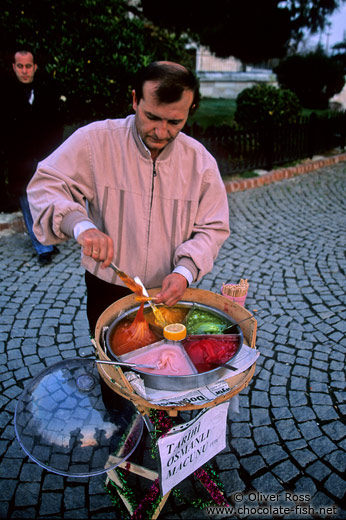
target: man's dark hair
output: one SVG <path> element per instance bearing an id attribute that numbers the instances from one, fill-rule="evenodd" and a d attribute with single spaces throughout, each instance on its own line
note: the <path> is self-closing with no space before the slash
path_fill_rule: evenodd
<path id="1" fill-rule="evenodd" d="M 36 61 L 35 59 L 35 55 L 33 51 L 31 49 L 27 48 L 20 48 L 20 49 L 15 51 L 13 54 L 13 63 L 15 63 L 15 55 L 18 53 L 22 55 L 25 55 L 29 53 L 32 54 L 33 58 L 34 65 Z"/>
<path id="2" fill-rule="evenodd" d="M 192 104 L 190 109 L 190 113 L 195 110 L 198 106 L 200 98 L 199 87 L 198 81 L 195 75 L 188 69 L 181 65 L 168 62 L 153 62 L 148 66 L 140 70 L 136 77 L 135 88 L 137 103 L 143 98 L 143 86 L 146 81 L 158 81 L 159 85 L 155 93 L 160 103 L 172 103 L 180 100 L 182 95 L 185 90 L 191 90 L 194 95 Z"/>

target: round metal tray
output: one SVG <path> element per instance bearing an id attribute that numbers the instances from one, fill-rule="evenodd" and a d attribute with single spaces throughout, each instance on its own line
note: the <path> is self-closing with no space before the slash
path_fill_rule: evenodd
<path id="1" fill-rule="evenodd" d="M 175 376 L 155 374 L 150 374 L 132 366 L 129 370 L 136 372 L 142 377 L 146 386 L 153 389 L 178 391 L 185 390 L 194 389 L 205 386 L 214 382 L 221 378 L 228 370 L 224 367 L 218 367 L 207 372 L 188 375 Z M 140 306 L 138 305 L 127 310 L 120 315 L 110 324 L 106 334 L 106 344 L 107 354 L 112 360 L 121 361 L 121 358 L 115 355 L 111 347 L 111 340 L 117 326 L 124 318 L 129 318 L 134 317 Z M 229 315 L 220 310 L 204 304 L 193 302 L 189 302 L 179 301 L 175 307 L 182 307 L 190 309 L 193 307 L 199 310 L 206 311 L 226 321 L 230 326 L 236 324 Z M 229 362 L 238 354 L 243 344 L 243 334 L 241 329 L 237 324 L 235 333 L 239 334 L 239 344 L 237 350 L 228 361 Z M 145 304 L 145 310 L 150 310 L 149 304 Z"/>

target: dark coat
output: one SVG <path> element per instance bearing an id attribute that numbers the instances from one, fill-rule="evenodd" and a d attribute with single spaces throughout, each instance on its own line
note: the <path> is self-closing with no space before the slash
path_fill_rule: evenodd
<path id="1" fill-rule="evenodd" d="M 58 94 L 53 83 L 41 80 L 36 72 L 34 82 L 28 85 L 20 82 L 15 76 L 6 82 L 1 103 L 1 147 L 7 173 L 7 188 L 10 197 L 17 198 L 24 193 L 28 183 L 35 171 L 37 162 L 49 155 L 62 141 L 63 129 L 63 123 Z M 33 88 L 34 99 L 32 104 L 28 101 Z"/>

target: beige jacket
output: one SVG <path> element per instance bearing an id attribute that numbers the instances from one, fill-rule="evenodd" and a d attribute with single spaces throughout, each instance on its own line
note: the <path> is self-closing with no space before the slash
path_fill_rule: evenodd
<path id="1" fill-rule="evenodd" d="M 73 237 L 74 225 L 88 219 L 113 239 L 115 247 L 114 262 L 131 276 L 139 276 L 146 288 L 159 287 L 163 279 L 178 265 L 186 266 L 197 280 L 210 271 L 221 246 L 229 234 L 228 202 L 224 186 L 215 160 L 200 143 L 182 133 L 162 151 L 154 163 L 138 136 L 135 125 L 135 116 L 131 115 L 124 119 L 100 121 L 79 129 L 48 157 L 40 163 L 27 191 L 34 221 L 34 231 L 39 241 L 45 244 L 57 244 Z M 89 257 L 83 256 L 82 265 L 91 273 L 108 282 L 122 284 L 111 269 L 100 269 L 99 264 Z"/>

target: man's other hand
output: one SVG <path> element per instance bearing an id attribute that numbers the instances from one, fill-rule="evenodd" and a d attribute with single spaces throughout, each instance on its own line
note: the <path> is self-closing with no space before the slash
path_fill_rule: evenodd
<path id="1" fill-rule="evenodd" d="M 169 306 L 175 305 L 182 297 L 187 287 L 188 283 L 185 277 L 178 273 L 170 273 L 163 281 L 161 291 L 156 295 L 155 303 L 163 303 Z"/>

